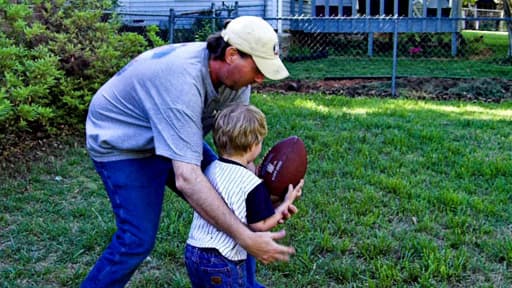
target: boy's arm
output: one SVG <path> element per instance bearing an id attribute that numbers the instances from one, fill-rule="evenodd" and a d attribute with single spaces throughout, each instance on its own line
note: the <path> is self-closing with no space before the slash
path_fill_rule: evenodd
<path id="1" fill-rule="evenodd" d="M 290 203 L 283 202 L 283 203 L 276 208 L 275 213 L 271 216 L 261 221 L 252 224 L 248 224 L 252 231 L 259 232 L 268 231 L 279 224 L 283 218 L 283 213 L 284 209 L 289 209 L 287 208 Z"/>
<path id="2" fill-rule="evenodd" d="M 291 204 L 290 203 L 287 210 L 283 210 L 282 213 L 282 218 L 280 219 L 278 224 L 282 224 L 283 223 L 287 220 L 293 215 L 298 212 L 298 210 L 295 205 Z M 255 164 L 254 162 L 250 162 L 246 167 L 248 169 L 253 172 L 253 173 L 259 177 L 259 172 L 260 166 Z M 281 200 L 279 197 L 271 195 L 271 201 L 272 203 L 276 210 L 277 208 L 281 202 Z"/>
<path id="3" fill-rule="evenodd" d="M 275 209 L 275 213 L 271 216 L 265 219 L 255 223 L 248 225 L 252 230 L 258 232 L 268 231 L 276 226 L 281 223 L 286 213 L 290 209 L 289 207 L 293 205 L 294 200 L 300 197 L 302 193 L 302 189 L 304 182 L 302 179 L 299 184 L 295 188 L 290 184 L 285 198 L 281 204 Z"/>

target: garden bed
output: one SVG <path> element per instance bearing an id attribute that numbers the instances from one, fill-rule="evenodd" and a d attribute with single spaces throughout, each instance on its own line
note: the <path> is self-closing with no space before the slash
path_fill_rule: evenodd
<path id="1" fill-rule="evenodd" d="M 419 77 L 397 78 L 396 97 L 400 97 L 410 99 L 450 100 L 473 101 L 500 103 L 504 101 L 512 99 L 512 80 L 497 78 L 465 79 L 466 78 L 441 78 Z M 268 93 L 272 92 L 281 93 L 323 93 L 329 95 L 337 95 L 351 97 L 380 97 L 385 98 L 392 97 L 391 88 L 391 77 L 371 77 L 369 78 L 349 78 L 314 80 L 287 80 L 276 82 L 266 82 L 260 85 L 254 86 L 254 91 L 262 93 Z"/>

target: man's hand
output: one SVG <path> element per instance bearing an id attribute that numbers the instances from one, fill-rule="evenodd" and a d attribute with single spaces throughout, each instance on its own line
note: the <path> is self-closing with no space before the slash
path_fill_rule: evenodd
<path id="1" fill-rule="evenodd" d="M 252 234 L 250 239 L 246 239 L 245 243 L 239 242 L 247 251 L 250 254 L 260 261 L 265 264 L 271 263 L 277 261 L 289 261 L 290 255 L 295 254 L 295 249 L 291 247 L 284 246 L 277 243 L 273 240 L 278 240 L 283 238 L 286 236 L 286 232 L 282 230 L 278 232 L 257 232 Z"/>

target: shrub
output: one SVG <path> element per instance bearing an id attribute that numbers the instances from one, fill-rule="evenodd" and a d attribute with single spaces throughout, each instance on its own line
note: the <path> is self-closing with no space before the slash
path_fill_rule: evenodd
<path id="1" fill-rule="evenodd" d="M 6 0 L 0 0 L 0 135 L 16 134 L 19 130 L 53 132 L 62 125 L 72 125 L 82 128 L 90 99 L 99 87 L 131 59 L 151 46 L 143 36 L 133 33 L 119 33 L 120 23 L 115 15 L 108 17 L 102 12 L 112 7 L 112 2 L 87 0 L 25 1 L 21 4 L 13 4 Z M 154 45 L 163 45 L 162 41 L 157 38 L 155 29 L 148 29 L 149 33 L 148 37 Z"/>

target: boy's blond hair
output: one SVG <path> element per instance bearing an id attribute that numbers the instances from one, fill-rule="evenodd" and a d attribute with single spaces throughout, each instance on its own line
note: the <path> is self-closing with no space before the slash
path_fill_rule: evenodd
<path id="1" fill-rule="evenodd" d="M 242 104 L 236 104 L 231 105 L 224 109 L 217 115 L 213 131 L 213 137 L 214 143 L 220 156 L 238 156 L 242 155 L 250 150 L 252 146 L 261 143 L 267 134 L 267 127 L 266 118 L 262 111 L 252 105 Z"/>

